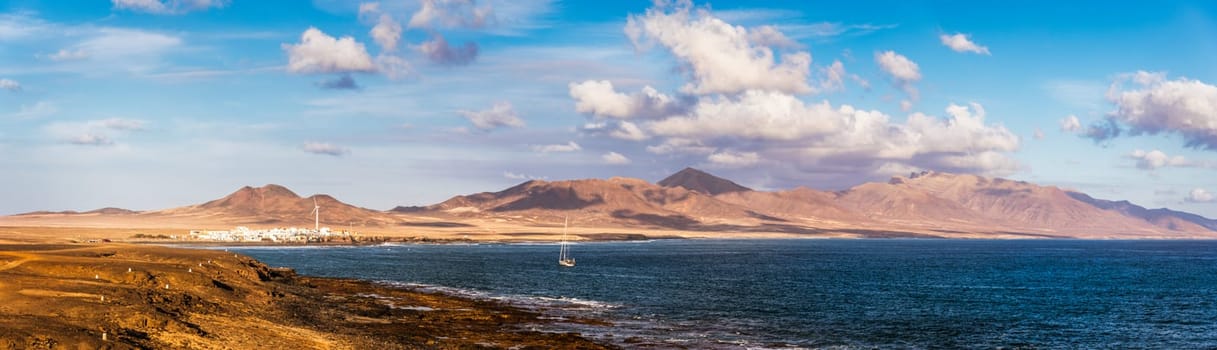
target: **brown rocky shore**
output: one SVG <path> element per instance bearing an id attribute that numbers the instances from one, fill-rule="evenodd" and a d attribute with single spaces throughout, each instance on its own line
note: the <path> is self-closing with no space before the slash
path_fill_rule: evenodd
<path id="1" fill-rule="evenodd" d="M 594 349 L 613 348 L 576 335 L 531 330 L 547 322 L 540 314 L 493 302 L 401 289 L 358 280 L 303 277 L 289 270 L 272 268 L 248 257 L 217 250 L 198 250 L 123 244 L 78 245 L 0 244 L 0 349 L 455 349 L 478 348 L 551 349 Z"/>

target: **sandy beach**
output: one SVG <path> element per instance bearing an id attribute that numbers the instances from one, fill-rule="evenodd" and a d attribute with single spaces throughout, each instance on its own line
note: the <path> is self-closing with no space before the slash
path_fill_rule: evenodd
<path id="1" fill-rule="evenodd" d="M 610 348 L 572 334 L 543 333 L 528 330 L 528 325 L 547 322 L 537 314 L 491 302 L 398 289 L 364 281 L 297 276 L 292 270 L 271 268 L 251 258 L 218 250 L 201 250 L 115 243 L 81 244 L 50 244 L 10 239 L 0 246 L 0 345 L 0 349 L 111 349 L 144 348 L 239 349 L 251 348 L 334 349 L 495 348 L 578 349 Z"/>

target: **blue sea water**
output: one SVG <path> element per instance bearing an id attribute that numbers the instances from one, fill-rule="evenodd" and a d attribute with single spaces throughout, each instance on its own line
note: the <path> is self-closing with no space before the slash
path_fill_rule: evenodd
<path id="1" fill-rule="evenodd" d="M 541 311 L 560 322 L 537 327 L 542 330 L 571 331 L 629 347 L 758 348 L 1217 348 L 1217 241 L 943 240 L 886 240 L 665 240 L 646 242 L 586 243 L 571 247 L 579 266 L 565 269 L 557 265 L 558 246 L 546 244 L 393 245 L 304 249 L 284 248 L 229 248 L 276 266 L 286 266 L 308 275 L 362 278 L 417 288 L 500 300 Z M 561 322 L 568 317 L 593 317 L 613 322 L 613 326 L 590 326 Z"/>

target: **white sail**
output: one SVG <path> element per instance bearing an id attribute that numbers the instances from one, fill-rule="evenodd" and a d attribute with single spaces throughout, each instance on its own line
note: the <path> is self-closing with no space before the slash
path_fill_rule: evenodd
<path id="1" fill-rule="evenodd" d="M 575 260 L 569 257 L 569 249 L 567 240 L 569 221 L 569 217 L 564 218 L 564 227 L 562 240 L 560 244 L 560 257 L 558 262 L 560 266 L 571 267 L 575 266 Z"/>

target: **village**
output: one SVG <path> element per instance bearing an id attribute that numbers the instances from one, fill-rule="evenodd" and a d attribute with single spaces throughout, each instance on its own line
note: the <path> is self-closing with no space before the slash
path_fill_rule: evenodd
<path id="1" fill-rule="evenodd" d="M 351 231 L 332 231 L 329 227 L 309 228 L 286 227 L 265 229 L 253 229 L 243 226 L 238 226 L 230 230 L 190 230 L 188 240 L 203 241 L 236 242 L 276 242 L 289 243 L 326 242 L 336 240 L 351 240 L 353 235 Z"/>

